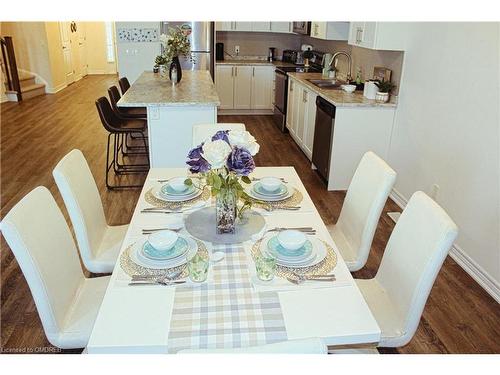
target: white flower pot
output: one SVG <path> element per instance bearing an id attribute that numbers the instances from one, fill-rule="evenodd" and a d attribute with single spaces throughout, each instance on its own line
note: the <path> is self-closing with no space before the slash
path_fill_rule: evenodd
<path id="1" fill-rule="evenodd" d="M 376 94 L 375 99 L 377 102 L 381 102 L 383 103 L 388 102 L 389 98 L 389 93 L 386 93 L 378 91 Z"/>

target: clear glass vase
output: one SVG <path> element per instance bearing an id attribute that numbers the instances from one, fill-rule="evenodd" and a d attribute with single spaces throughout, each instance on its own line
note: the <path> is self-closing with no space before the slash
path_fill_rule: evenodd
<path id="1" fill-rule="evenodd" d="M 221 189 L 219 193 L 216 197 L 216 228 L 217 234 L 234 234 L 236 229 L 236 213 L 237 197 L 236 192 L 232 189 Z"/>

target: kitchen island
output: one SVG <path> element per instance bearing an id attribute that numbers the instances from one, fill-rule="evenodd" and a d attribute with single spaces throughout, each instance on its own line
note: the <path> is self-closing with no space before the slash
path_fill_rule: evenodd
<path id="1" fill-rule="evenodd" d="M 216 90 L 209 71 L 182 71 L 182 79 L 177 85 L 173 85 L 169 79 L 156 73 L 145 71 L 130 87 L 117 104 L 120 107 L 147 107 L 148 134 L 149 140 L 149 152 L 151 167 L 185 167 L 186 156 L 192 145 L 192 128 L 194 124 L 209 123 L 215 124 L 217 120 L 217 107 L 220 103 Z"/>

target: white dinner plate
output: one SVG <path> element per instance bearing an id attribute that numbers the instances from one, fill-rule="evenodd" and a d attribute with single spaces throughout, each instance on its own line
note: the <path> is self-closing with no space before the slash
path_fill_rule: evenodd
<path id="1" fill-rule="evenodd" d="M 276 258 L 276 264 L 281 265 L 286 267 L 299 268 L 303 268 L 315 265 L 319 263 L 325 259 L 327 255 L 327 249 L 325 245 L 322 241 L 315 237 L 310 236 L 312 237 L 308 237 L 312 244 L 313 245 L 311 255 L 306 259 L 302 261 L 296 261 L 292 262 L 281 258 Z M 267 243 L 270 237 L 264 240 L 261 245 L 261 252 L 267 253 Z"/>
<path id="2" fill-rule="evenodd" d="M 263 195 L 256 192 L 253 188 L 253 184 L 245 188 L 245 192 L 251 197 L 258 200 L 271 202 L 280 201 L 287 199 L 293 195 L 294 188 L 290 185 L 289 184 L 285 184 L 287 188 L 286 194 L 280 195 L 279 196 Z"/>
<path id="3" fill-rule="evenodd" d="M 178 257 L 173 259 L 165 260 L 154 260 L 150 259 L 143 255 L 142 250 L 144 242 L 140 241 L 135 242 L 132 247 L 130 254 L 130 257 L 133 262 L 139 265 L 147 268 L 158 269 L 163 269 L 176 267 L 180 266 L 184 264 L 196 254 L 198 249 L 196 242 L 192 238 L 187 236 L 186 237 L 182 236 L 188 243 L 188 249 L 185 256 Z"/>
<path id="4" fill-rule="evenodd" d="M 160 183 L 158 183 L 153 185 L 152 190 L 152 194 L 158 199 L 168 202 L 180 202 L 189 200 L 197 197 L 202 194 L 202 189 L 196 189 L 194 192 L 187 195 L 165 195 L 161 193 L 161 187 L 164 186 Z"/>

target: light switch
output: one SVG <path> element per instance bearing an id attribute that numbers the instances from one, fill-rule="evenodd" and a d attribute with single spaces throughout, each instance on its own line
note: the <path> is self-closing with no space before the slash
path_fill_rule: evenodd
<path id="1" fill-rule="evenodd" d="M 147 117 L 151 119 L 152 120 L 158 120 L 160 119 L 159 108 L 155 107 L 150 107 L 152 108 L 148 108 L 148 112 Z"/>

